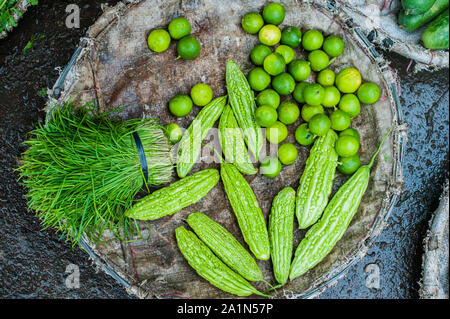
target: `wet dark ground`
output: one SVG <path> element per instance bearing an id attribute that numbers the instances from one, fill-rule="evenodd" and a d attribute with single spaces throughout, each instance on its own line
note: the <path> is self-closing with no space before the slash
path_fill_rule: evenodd
<path id="1" fill-rule="evenodd" d="M 123 288 L 113 279 L 102 272 L 97 272 L 83 251 L 74 249 L 51 230 L 42 230 L 38 219 L 27 210 L 24 197 L 25 191 L 17 182 L 17 174 L 12 170 L 18 166 L 17 158 L 24 149 L 21 144 L 37 122 L 43 120 L 44 114 L 41 110 L 45 102 L 41 89 L 53 86 L 60 72 L 67 63 L 87 29 L 101 13 L 100 3 L 113 4 L 117 1 L 65 1 L 39 0 L 39 6 L 30 8 L 18 27 L 4 40 L 0 40 L 0 283 L 0 298 L 130 298 Z M 387 58 L 393 61 L 392 66 L 399 72 L 401 87 L 401 101 L 405 120 L 408 126 L 408 142 L 405 153 L 404 172 L 404 191 L 389 220 L 389 224 L 370 249 L 368 255 L 350 269 L 346 277 L 322 294 L 320 298 L 418 298 L 418 283 L 421 273 L 422 243 L 432 211 L 437 207 L 444 180 L 448 175 L 449 131 L 449 86 L 448 69 L 432 73 L 424 71 L 412 75 L 406 72 L 409 61 L 394 54 L 387 54 Z M 65 6 L 75 2 L 81 9 L 81 29 L 68 29 L 65 25 Z M 378 289 L 368 288 L 365 283 L 368 273 L 364 270 L 368 264 L 376 264 L 380 270 L 380 285 Z M 72 265 L 78 266 L 80 274 L 80 288 L 68 288 L 66 282 Z M 22 51 L 32 37 L 38 38 L 42 34 L 46 37 L 35 42 L 30 50 Z"/>

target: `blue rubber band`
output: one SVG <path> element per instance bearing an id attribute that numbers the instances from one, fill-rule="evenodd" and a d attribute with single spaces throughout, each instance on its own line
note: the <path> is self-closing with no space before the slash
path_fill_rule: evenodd
<path id="1" fill-rule="evenodd" d="M 137 132 L 133 132 L 133 135 L 135 143 L 137 147 L 140 161 L 145 180 L 144 181 L 146 184 L 148 181 L 148 167 L 146 157 L 144 151 L 143 146 L 138 133 Z"/>

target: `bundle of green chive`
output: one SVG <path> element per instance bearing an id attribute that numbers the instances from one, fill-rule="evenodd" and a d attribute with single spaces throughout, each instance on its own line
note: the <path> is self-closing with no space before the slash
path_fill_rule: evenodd
<path id="1" fill-rule="evenodd" d="M 20 159 L 19 178 L 28 190 L 27 196 L 29 209 L 36 212 L 45 228 L 54 228 L 75 245 L 86 235 L 93 241 L 98 240 L 105 229 L 109 229 L 119 238 L 125 239 L 140 233 L 138 226 L 134 221 L 123 216 L 123 211 L 131 205 L 136 194 L 140 191 L 169 182 L 173 171 L 170 143 L 157 119 L 135 119 L 120 121 L 103 115 L 92 116 L 92 104 L 79 105 L 75 102 L 69 102 L 60 107 L 54 107 L 50 119 L 45 126 L 40 125 L 29 134 L 29 138 L 25 143 L 28 147 Z M 138 150 L 132 133 L 137 131 L 143 146 L 148 166 L 148 180 L 145 181 Z"/>

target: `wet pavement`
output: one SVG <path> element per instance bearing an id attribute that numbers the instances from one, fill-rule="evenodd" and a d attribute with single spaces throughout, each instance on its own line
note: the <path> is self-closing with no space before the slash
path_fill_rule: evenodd
<path id="1" fill-rule="evenodd" d="M 122 286 L 112 278 L 94 269 L 85 252 L 73 247 L 52 230 L 42 230 L 38 219 L 26 209 L 25 190 L 17 181 L 17 174 L 13 171 L 18 165 L 17 158 L 24 149 L 21 144 L 37 122 L 44 119 L 43 107 L 46 99 L 41 96 L 47 87 L 51 88 L 78 45 L 80 38 L 101 13 L 101 3 L 113 4 L 117 1 L 63 1 L 39 0 L 39 6 L 30 8 L 17 28 L 4 40 L 0 40 L 0 270 L 0 298 L 130 298 Z M 399 74 L 401 87 L 401 101 L 405 120 L 408 126 L 408 143 L 405 151 L 404 172 L 404 191 L 389 220 L 389 224 L 370 249 L 368 255 L 350 269 L 346 277 L 322 294 L 320 298 L 417 298 L 421 272 L 422 242 L 431 213 L 437 206 L 443 183 L 448 174 L 449 134 L 449 87 L 448 68 L 434 73 L 423 71 L 415 74 L 407 73 L 409 61 L 394 54 L 385 54 Z M 68 29 L 65 24 L 67 4 L 77 3 L 81 10 L 81 29 Z M 366 280 L 370 274 L 370 269 L 379 269 L 379 288 L 367 288 Z M 73 269 L 79 269 L 80 283 L 78 288 L 69 283 Z M 33 36 L 36 40 L 30 50 L 22 51 Z"/>

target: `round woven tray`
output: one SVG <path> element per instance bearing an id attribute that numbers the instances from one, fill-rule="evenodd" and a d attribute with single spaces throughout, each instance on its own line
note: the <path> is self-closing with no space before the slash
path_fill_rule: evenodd
<path id="1" fill-rule="evenodd" d="M 257 37 L 244 33 L 240 26 L 240 19 L 247 11 L 259 11 L 266 1 L 204 0 L 192 1 L 164 0 L 122 2 L 106 10 L 81 41 L 81 45 L 51 91 L 47 109 L 72 97 L 86 101 L 96 100 L 99 112 L 109 111 L 112 106 L 129 105 L 118 116 L 122 118 L 143 117 L 158 117 L 163 125 L 174 121 L 186 129 L 198 111 L 198 107 L 186 118 L 176 119 L 168 111 L 167 105 L 170 98 L 178 93 L 187 93 L 194 84 L 204 81 L 211 86 L 216 97 L 226 94 L 225 81 L 225 62 L 232 58 L 246 73 L 252 66 L 248 58 L 251 48 L 258 42 Z M 363 106 L 361 114 L 351 122 L 361 135 L 360 155 L 363 163 L 367 163 L 377 147 L 383 135 L 393 126 L 393 132 L 385 144 L 372 170 L 370 183 L 357 213 L 345 234 L 330 254 L 316 267 L 273 293 L 273 297 L 314 297 L 345 274 L 348 269 L 365 255 L 374 238 L 380 234 L 401 191 L 403 146 L 406 141 L 406 127 L 403 123 L 397 92 L 397 80 L 389 65 L 363 37 L 343 22 L 350 18 L 343 10 L 329 10 L 326 1 L 280 1 L 286 6 L 286 17 L 283 25 L 297 25 L 303 30 L 314 28 L 321 30 L 326 34 L 337 34 L 345 40 L 346 50 L 333 64 L 332 68 L 336 71 L 348 66 L 357 66 L 366 81 L 376 82 L 382 88 L 382 96 L 376 104 Z M 177 248 L 174 231 L 192 211 L 201 211 L 226 227 L 246 247 L 221 182 L 197 204 L 190 206 L 175 214 L 141 225 L 144 235 L 149 234 L 149 241 L 121 242 L 106 232 L 101 243 L 94 244 L 88 240 L 83 241 L 84 248 L 98 267 L 117 279 L 130 293 L 141 298 L 230 298 L 235 297 L 216 288 L 195 273 L 185 260 Z M 181 14 L 192 23 L 192 32 L 202 44 L 202 53 L 193 61 L 176 60 L 175 42 L 165 53 L 156 54 L 147 49 L 146 38 L 150 30 L 167 26 L 172 19 Z M 245 177 L 254 190 L 266 219 L 275 195 L 285 186 L 297 187 L 310 149 L 297 144 L 299 152 L 298 160 L 292 165 L 284 166 L 282 172 L 272 180 L 259 174 Z M 257 261 L 266 280 L 275 285 L 270 261 Z M 337 172 L 333 188 L 333 195 L 347 178 Z M 201 162 L 195 165 L 192 173 L 208 167 L 218 168 L 218 164 Z M 294 230 L 294 248 L 299 243 L 305 232 L 298 229 Z M 289 127 L 288 141 L 294 143 L 294 131 L 301 120 Z M 261 291 L 268 287 L 262 283 L 254 283 Z M 301 50 L 296 50 L 297 58 L 305 57 Z"/>

